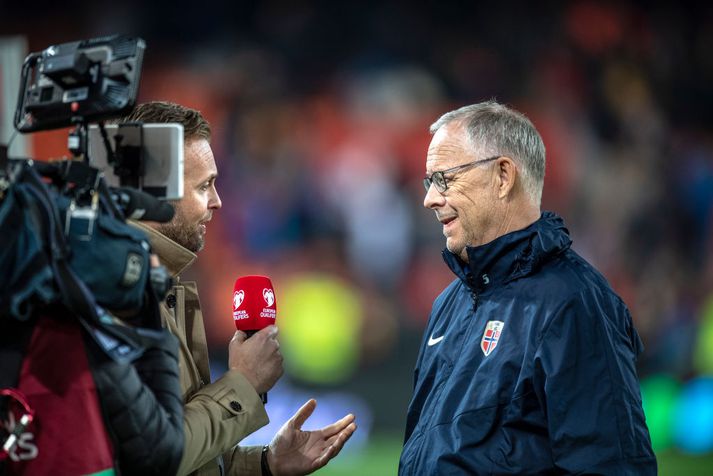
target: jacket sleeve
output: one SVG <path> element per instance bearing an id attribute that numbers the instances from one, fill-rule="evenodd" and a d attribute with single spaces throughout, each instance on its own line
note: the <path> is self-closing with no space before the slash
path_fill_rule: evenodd
<path id="1" fill-rule="evenodd" d="M 233 449 L 238 442 L 269 422 L 262 401 L 252 386 L 238 371 L 230 370 L 215 382 L 204 386 L 184 404 L 184 417 L 185 449 L 178 471 L 179 475 L 189 474 L 220 455 Z M 259 454 L 257 462 L 259 468 Z"/>
<path id="2" fill-rule="evenodd" d="M 166 331 L 157 333 L 152 345 L 147 348 L 139 359 L 132 364 L 120 364 L 113 361 L 92 344 L 88 344 L 89 356 L 91 354 L 93 375 L 107 423 L 115 443 L 119 466 L 122 473 L 136 475 L 155 475 L 174 474 L 178 467 L 184 442 L 182 427 L 183 408 L 179 384 L 177 346 L 176 338 Z"/>
<path id="3" fill-rule="evenodd" d="M 535 357 L 534 387 L 546 415 L 554 464 L 567 473 L 639 475 L 656 474 L 656 463 L 644 417 L 634 360 L 640 348 L 640 340 L 633 327 L 628 311 L 615 295 L 603 296 L 587 291 L 568 300 L 554 316 L 545 330 Z"/>
<path id="4" fill-rule="evenodd" d="M 261 475 L 261 458 L 262 446 L 237 446 L 223 455 L 226 468 L 226 476 L 232 476 L 255 475 Z"/>

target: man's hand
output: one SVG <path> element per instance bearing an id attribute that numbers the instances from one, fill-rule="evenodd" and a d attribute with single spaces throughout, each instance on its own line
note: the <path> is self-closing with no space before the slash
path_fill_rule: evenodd
<path id="1" fill-rule="evenodd" d="M 274 326 L 269 326 L 256 333 L 248 339 L 246 333 L 237 330 L 229 345 L 229 368 L 239 371 L 251 384 L 259 394 L 267 392 L 277 381 L 283 373 L 283 358 L 279 350 L 279 344 L 277 340 L 278 329 Z"/>
<path id="2" fill-rule="evenodd" d="M 299 476 L 309 474 L 324 466 L 339 453 L 345 443 L 357 428 L 354 422 L 355 416 L 350 414 L 334 423 L 316 431 L 302 431 L 301 427 L 316 407 L 316 401 L 312 398 L 302 406 L 291 419 L 286 422 L 277 433 L 270 444 L 267 456 L 269 467 L 274 476 Z"/>

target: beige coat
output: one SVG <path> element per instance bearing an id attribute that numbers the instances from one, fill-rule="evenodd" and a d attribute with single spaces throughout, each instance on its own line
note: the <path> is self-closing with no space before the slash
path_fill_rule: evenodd
<path id="1" fill-rule="evenodd" d="M 183 475 L 216 476 L 221 474 L 219 465 L 221 453 L 226 475 L 260 475 L 260 447 L 243 447 L 235 446 L 239 441 L 268 423 L 268 418 L 259 396 L 247 380 L 238 371 L 230 370 L 215 382 L 210 383 L 210 379 L 207 344 L 198 294 L 195 282 L 180 282 L 179 274 L 195 261 L 196 255 L 158 232 L 140 223 L 132 222 L 148 234 L 153 250 L 174 277 L 175 284 L 169 294 L 175 296 L 175 304 L 170 296 L 161 305 L 162 318 L 166 326 L 179 340 L 179 362 L 180 380 L 184 404 L 185 447 L 178 474 Z"/>

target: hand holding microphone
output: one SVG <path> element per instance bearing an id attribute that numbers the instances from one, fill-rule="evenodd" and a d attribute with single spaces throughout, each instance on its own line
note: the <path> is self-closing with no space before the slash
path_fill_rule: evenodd
<path id="1" fill-rule="evenodd" d="M 269 278 L 262 276 L 247 276 L 236 279 L 233 295 L 233 316 L 237 331 L 229 345 L 229 367 L 241 372 L 261 395 L 263 402 L 267 401 L 266 392 L 273 386 L 283 373 L 282 358 L 277 339 L 278 331 L 274 324 L 276 319 L 276 305 L 274 289 Z"/>
<path id="2" fill-rule="evenodd" d="M 270 326 L 263 329 L 248 339 L 245 332 L 237 331 L 229 345 L 229 367 L 240 372 L 253 386 L 266 402 L 266 393 L 277 381 L 283 373 L 282 363 L 283 359 L 279 349 L 279 344 L 276 339 L 278 333 L 276 326 Z"/>

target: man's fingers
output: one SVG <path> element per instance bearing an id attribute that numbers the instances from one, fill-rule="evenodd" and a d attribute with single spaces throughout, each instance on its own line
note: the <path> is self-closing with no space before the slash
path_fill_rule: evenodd
<path id="1" fill-rule="evenodd" d="M 305 422 L 313 412 L 316 407 L 316 400 L 310 399 L 300 408 L 290 420 L 290 426 L 299 430 Z"/>
<path id="2" fill-rule="evenodd" d="M 247 339 L 247 335 L 244 331 L 237 330 L 231 340 L 235 340 L 242 343 L 243 342 Z"/>
<path id="3" fill-rule="evenodd" d="M 341 419 L 319 430 L 327 437 L 334 435 L 338 433 L 348 426 L 349 424 L 353 422 L 355 418 L 353 414 L 349 414 Z"/>
<path id="4" fill-rule="evenodd" d="M 329 446 L 324 450 L 323 454 L 316 459 L 313 464 L 312 471 L 314 471 L 324 466 L 339 453 L 345 444 L 357 428 L 356 424 L 352 422 L 345 429 L 329 438 L 326 441 Z"/>
<path id="5" fill-rule="evenodd" d="M 330 445 L 330 446 L 326 448 L 322 455 L 315 460 L 312 467 L 312 472 L 326 465 L 333 457 L 337 455 L 338 451 L 334 446 Z"/>
<path id="6" fill-rule="evenodd" d="M 331 445 L 337 449 L 337 452 L 339 452 L 343 446 L 350 438 L 355 431 L 357 427 L 355 423 L 352 423 L 348 426 L 338 434 L 336 440 L 333 444 Z"/>
<path id="7" fill-rule="evenodd" d="M 344 429 L 338 433 L 333 435 L 326 439 L 326 444 L 336 446 L 340 449 L 342 447 L 355 431 L 357 427 L 356 423 L 352 423 Z"/>
<path id="8" fill-rule="evenodd" d="M 260 330 L 257 334 L 262 334 L 266 339 L 269 338 L 276 338 L 279 332 L 277 327 L 274 325 L 270 325 Z"/>

